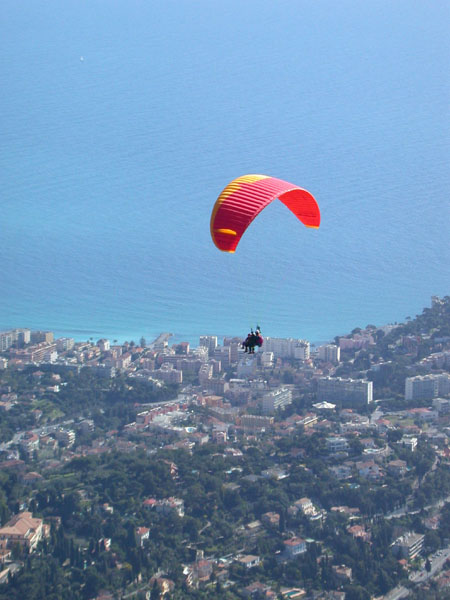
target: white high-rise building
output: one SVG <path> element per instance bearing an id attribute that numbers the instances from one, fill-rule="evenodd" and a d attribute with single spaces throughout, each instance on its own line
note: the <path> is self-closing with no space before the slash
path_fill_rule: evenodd
<path id="1" fill-rule="evenodd" d="M 31 330 L 26 328 L 21 328 L 19 329 L 14 329 L 12 332 L 14 340 L 18 342 L 19 346 L 21 346 L 30 343 L 31 339 Z"/>
<path id="2" fill-rule="evenodd" d="M 431 400 L 440 396 L 444 396 L 450 394 L 450 374 L 446 373 L 440 374 L 432 374 L 421 376 L 410 377 L 405 379 L 405 400 Z"/>
<path id="3" fill-rule="evenodd" d="M 318 379 L 318 385 L 317 396 L 319 403 L 324 401 L 341 404 L 344 407 L 357 407 L 364 406 L 372 402 L 373 398 L 373 385 L 372 381 L 365 380 L 343 379 L 339 377 L 327 377 Z"/>
<path id="4" fill-rule="evenodd" d="M 265 337 L 263 349 L 268 352 L 273 352 L 274 357 L 287 358 L 294 358 L 302 360 L 307 360 L 310 356 L 310 343 L 306 340 L 287 338 L 275 338 Z"/>
<path id="5" fill-rule="evenodd" d="M 9 332 L 1 332 L 0 335 L 0 351 L 4 351 L 8 349 L 12 346 L 13 342 L 13 337 L 12 332 L 8 331 Z"/>
<path id="6" fill-rule="evenodd" d="M 327 362 L 334 363 L 338 363 L 340 360 L 340 347 L 333 344 L 328 344 L 319 347 L 318 350 L 319 359 Z"/>
<path id="7" fill-rule="evenodd" d="M 420 534 L 413 532 L 409 532 L 404 535 L 398 538 L 392 545 L 392 549 L 394 553 L 398 556 L 411 560 L 415 557 L 422 552 L 425 537 L 424 534 Z"/>
<path id="8" fill-rule="evenodd" d="M 205 336 L 200 336 L 199 343 L 200 346 L 205 347 L 207 348 L 211 356 L 218 344 L 218 341 L 217 336 L 213 336 L 203 335 Z"/>
<path id="9" fill-rule="evenodd" d="M 280 387 L 273 391 L 269 392 L 263 396 L 262 402 L 262 406 L 263 414 L 266 415 L 271 414 L 277 410 L 286 406 L 292 403 L 292 393 L 291 389 L 284 387 Z"/>
<path id="10" fill-rule="evenodd" d="M 58 338 L 56 341 L 57 350 L 60 352 L 71 350 L 74 346 L 75 342 L 73 338 Z"/>

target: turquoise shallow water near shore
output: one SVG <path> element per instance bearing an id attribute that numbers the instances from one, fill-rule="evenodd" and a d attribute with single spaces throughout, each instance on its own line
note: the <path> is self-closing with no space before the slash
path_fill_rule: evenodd
<path id="1" fill-rule="evenodd" d="M 197 340 L 200 333 L 243 334 L 259 321 L 266 335 L 326 340 L 355 327 L 403 320 L 430 304 L 430 295 L 449 293 L 449 75 L 448 2 L 372 1 L 290 1 L 168 2 L 47 0 L 22 3 L 4 0 L 2 7 L 0 67 L 2 72 L 0 166 L 1 199 L 0 248 L 0 329 L 22 326 L 49 329 L 81 339 L 104 336 L 119 340 L 157 337 L 158 331 L 172 331 L 177 339 Z M 306 230 L 277 202 L 259 216 L 233 256 L 222 254 L 209 241 L 209 217 L 214 200 L 228 181 L 244 173 L 267 173 L 298 184 L 314 193 L 322 210 L 322 227 L 317 231 Z"/>

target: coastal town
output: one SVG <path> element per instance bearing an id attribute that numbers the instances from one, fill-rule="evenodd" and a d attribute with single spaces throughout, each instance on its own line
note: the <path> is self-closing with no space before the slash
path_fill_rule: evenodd
<path id="1" fill-rule="evenodd" d="M 244 353 L 241 338 L 202 335 L 194 348 L 187 342 L 171 343 L 171 334 L 163 333 L 155 340 L 118 341 L 105 339 L 78 341 L 68 337 L 56 338 L 52 332 L 19 328 L 0 332 L 0 599 L 32 598 L 30 590 L 48 590 L 47 597 L 80 600 L 208 598 L 212 599 L 393 600 L 404 597 L 431 600 L 450 596 L 450 297 L 432 297 L 431 305 L 414 318 L 384 326 L 366 325 L 318 347 L 303 339 L 266 337 L 256 354 Z"/>

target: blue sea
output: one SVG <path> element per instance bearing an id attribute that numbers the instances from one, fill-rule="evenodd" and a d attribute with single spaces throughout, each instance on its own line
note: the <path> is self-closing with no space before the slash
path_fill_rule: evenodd
<path id="1" fill-rule="evenodd" d="M 368 324 L 381 325 L 420 313 L 432 294 L 446 295 L 450 292 L 449 111 L 450 85 L 450 3 L 444 0 L 129 0 L 2 0 L 0 10 L 0 330 L 16 327 L 53 330 L 58 335 L 126 340 L 152 339 L 161 331 L 173 332 L 175 340 L 198 341 L 199 334 L 243 335 L 259 322 L 265 335 L 324 341 Z M 261 173 L 288 180 L 311 191 L 321 207 L 322 224 L 319 230 L 307 229 L 277 200 L 252 223 L 234 255 L 220 253 L 210 240 L 209 221 L 214 201 L 230 180 L 247 173 Z"/>

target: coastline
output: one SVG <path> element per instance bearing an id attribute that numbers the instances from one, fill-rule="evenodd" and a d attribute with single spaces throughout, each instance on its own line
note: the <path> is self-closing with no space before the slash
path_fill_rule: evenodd
<path id="1" fill-rule="evenodd" d="M 20 328 L 27 328 L 33 331 L 52 331 L 56 339 L 59 338 L 72 338 L 77 342 L 96 342 L 101 339 L 107 339 L 113 343 L 122 344 L 133 341 L 138 344 L 142 337 L 146 340 L 146 346 L 150 347 L 158 342 L 161 338 L 165 337 L 169 345 L 187 342 L 194 348 L 199 346 L 199 341 L 201 336 L 217 336 L 219 344 L 222 344 L 224 338 L 244 338 L 247 332 L 244 327 L 242 332 L 236 333 L 201 332 L 197 334 L 185 334 L 177 332 L 173 333 L 159 330 L 155 332 L 126 335 L 96 330 L 81 329 L 70 330 L 53 329 L 49 327 L 23 325 L 18 325 L 0 327 L 0 331 L 7 331 Z M 312 340 L 308 339 L 311 345 L 316 347 L 333 342 L 335 336 L 331 336 L 327 339 L 317 340 Z M 295 335 L 287 336 L 273 334 L 265 337 L 288 339 L 287 338 L 297 339 Z M 347 335 L 349 332 L 335 335 Z"/>

